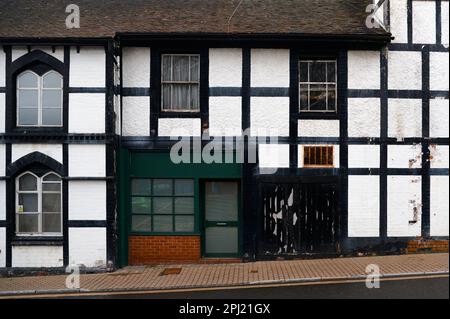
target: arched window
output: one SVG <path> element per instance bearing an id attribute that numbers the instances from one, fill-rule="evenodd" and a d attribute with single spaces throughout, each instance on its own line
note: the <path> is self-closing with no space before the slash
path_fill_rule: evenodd
<path id="1" fill-rule="evenodd" d="M 62 184 L 60 176 L 52 172 L 50 172 L 40 177 L 30 172 L 26 172 L 17 177 L 16 182 L 16 232 L 20 235 L 60 235 L 62 232 Z"/>
<path id="2" fill-rule="evenodd" d="M 17 76 L 17 126 L 46 127 L 62 127 L 62 121 L 63 87 L 63 80 L 61 75 L 54 71 L 50 71 L 40 76 L 29 70 L 22 73 Z"/>

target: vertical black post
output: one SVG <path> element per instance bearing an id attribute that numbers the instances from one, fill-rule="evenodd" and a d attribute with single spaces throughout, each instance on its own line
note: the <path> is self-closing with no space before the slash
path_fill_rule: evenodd
<path id="1" fill-rule="evenodd" d="M 387 199 L 388 192 L 387 187 L 387 165 L 388 157 L 387 153 L 388 149 L 388 71 L 387 48 L 380 51 L 380 65 L 381 63 L 380 72 L 380 97 L 381 95 L 380 104 L 380 147 L 380 174 L 379 178 L 380 206 L 380 210 L 379 231 L 381 240 L 384 241 L 387 239 L 387 206 L 388 208 Z"/>

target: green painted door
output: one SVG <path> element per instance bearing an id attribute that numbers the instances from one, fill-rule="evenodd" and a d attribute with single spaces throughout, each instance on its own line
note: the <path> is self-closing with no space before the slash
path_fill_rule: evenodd
<path id="1" fill-rule="evenodd" d="M 209 181 L 204 183 L 204 227 L 204 257 L 237 257 L 239 254 L 239 182 Z"/>

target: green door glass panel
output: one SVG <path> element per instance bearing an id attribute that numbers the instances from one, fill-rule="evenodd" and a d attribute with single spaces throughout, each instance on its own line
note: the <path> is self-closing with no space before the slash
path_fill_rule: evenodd
<path id="1" fill-rule="evenodd" d="M 207 227 L 205 233 L 205 253 L 209 255 L 228 255 L 226 254 L 234 255 L 238 253 L 238 227 Z"/>

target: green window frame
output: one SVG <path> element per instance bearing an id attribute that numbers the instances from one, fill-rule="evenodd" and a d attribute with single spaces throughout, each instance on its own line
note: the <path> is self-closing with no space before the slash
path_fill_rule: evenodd
<path id="1" fill-rule="evenodd" d="M 130 227 L 131 233 L 142 234 L 178 234 L 193 233 L 196 231 L 195 196 L 195 183 L 194 179 L 187 179 L 131 178 L 131 220 Z"/>

